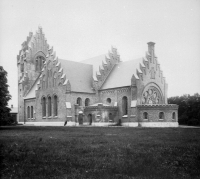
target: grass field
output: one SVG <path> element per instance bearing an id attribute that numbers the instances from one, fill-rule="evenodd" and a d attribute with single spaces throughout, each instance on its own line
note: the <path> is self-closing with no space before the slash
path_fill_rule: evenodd
<path id="1" fill-rule="evenodd" d="M 1 178 L 91 178 L 151 178 L 200 178 L 200 129 L 186 128 L 135 128 L 113 127 L 45 127 L 17 126 L 15 127 L 6 127 L 0 128 L 1 166 Z"/>

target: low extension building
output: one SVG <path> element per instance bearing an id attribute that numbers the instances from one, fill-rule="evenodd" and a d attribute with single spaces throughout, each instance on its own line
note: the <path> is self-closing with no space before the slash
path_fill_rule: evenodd
<path id="1" fill-rule="evenodd" d="M 63 125 L 67 119 L 67 125 L 77 126 L 81 125 L 106 126 L 120 124 L 124 126 L 141 127 L 178 127 L 178 105 L 167 104 L 167 92 L 168 86 L 155 53 L 155 43 L 151 42 L 148 43 L 148 49 L 144 57 L 127 61 L 121 61 L 117 48 L 112 46 L 108 52 L 99 56 L 78 62 L 61 59 L 57 56 L 51 45 L 50 47 L 40 26 L 36 34 L 30 32 L 17 57 L 18 75 L 19 123 L 39 125 Z"/>

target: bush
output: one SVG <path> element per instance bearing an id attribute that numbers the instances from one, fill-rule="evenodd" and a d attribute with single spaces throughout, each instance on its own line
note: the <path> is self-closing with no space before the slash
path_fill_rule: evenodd
<path id="1" fill-rule="evenodd" d="M 190 126 L 195 126 L 200 125 L 199 121 L 197 120 L 199 119 L 192 119 L 190 120 L 189 120 L 187 124 Z"/>

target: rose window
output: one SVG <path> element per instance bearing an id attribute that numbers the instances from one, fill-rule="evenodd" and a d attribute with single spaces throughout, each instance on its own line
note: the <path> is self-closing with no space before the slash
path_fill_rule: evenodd
<path id="1" fill-rule="evenodd" d="M 149 87 L 144 93 L 143 91 L 142 100 L 142 104 L 160 104 L 161 100 L 161 96 L 160 93 L 157 88 L 153 87 Z"/>

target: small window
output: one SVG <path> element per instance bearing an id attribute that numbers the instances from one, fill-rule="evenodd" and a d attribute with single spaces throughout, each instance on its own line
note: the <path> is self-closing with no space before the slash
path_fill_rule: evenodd
<path id="1" fill-rule="evenodd" d="M 148 119 L 148 114 L 149 113 L 145 112 L 143 114 L 143 119 Z"/>
<path id="2" fill-rule="evenodd" d="M 174 111 L 172 114 L 172 119 L 175 120 L 176 118 L 176 113 Z"/>
<path id="3" fill-rule="evenodd" d="M 85 100 L 85 106 L 89 106 L 90 104 L 90 100 L 91 99 L 87 98 Z"/>
<path id="4" fill-rule="evenodd" d="M 161 112 L 159 114 L 159 119 L 163 119 L 162 120 L 164 119 L 164 114 L 165 113 Z"/>
<path id="5" fill-rule="evenodd" d="M 108 97 L 106 101 L 108 101 L 106 102 L 110 104 L 111 103 L 111 99 L 109 98 Z"/>
<path id="6" fill-rule="evenodd" d="M 79 96 L 79 98 L 77 98 L 77 102 L 78 106 L 82 106 L 82 100 Z"/>

